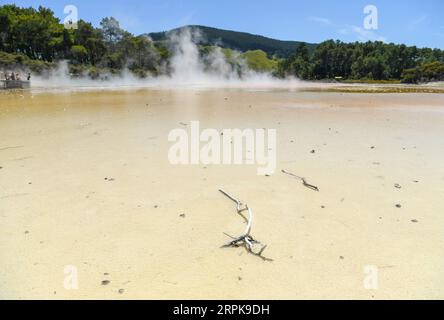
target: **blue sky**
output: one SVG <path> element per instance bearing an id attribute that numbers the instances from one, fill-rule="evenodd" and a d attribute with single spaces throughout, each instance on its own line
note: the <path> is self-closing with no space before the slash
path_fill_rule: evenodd
<path id="1" fill-rule="evenodd" d="M 424 47 L 435 47 L 444 49 L 444 0 L 304 0 L 219 0 L 109 0 L 105 1 L 81 0 L 58 1 L 54 0 L 22 0 L 10 1 L 0 0 L 1 4 L 14 3 L 20 6 L 36 6 L 43 5 L 52 9 L 59 18 L 64 19 L 63 8 L 70 3 L 78 8 L 79 18 L 92 22 L 96 27 L 104 16 L 114 16 L 120 21 L 122 27 L 135 34 L 157 31 L 161 31 L 188 24 L 197 24 L 252 33 L 285 40 L 298 40 L 310 42 L 319 42 L 329 39 L 339 39 L 345 41 L 383 40 L 387 42 L 402 43 Z M 366 30 L 363 25 L 365 16 L 363 8 L 367 5 L 375 5 L 378 10 L 378 30 Z"/>

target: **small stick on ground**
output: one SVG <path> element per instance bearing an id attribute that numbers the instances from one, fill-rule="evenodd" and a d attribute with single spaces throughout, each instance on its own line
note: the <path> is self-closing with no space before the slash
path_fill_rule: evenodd
<path id="1" fill-rule="evenodd" d="M 312 185 L 307 182 L 305 178 L 298 176 L 292 173 L 288 172 L 284 170 L 282 170 L 282 173 L 292 176 L 302 181 L 304 186 L 315 191 L 319 192 L 319 188 L 316 186 Z"/>
<path id="2" fill-rule="evenodd" d="M 247 224 L 246 228 L 243 234 L 238 237 L 234 237 L 225 233 L 224 234 L 233 240 L 221 247 L 223 248 L 232 247 L 237 247 L 244 246 L 248 252 L 259 257 L 265 261 L 272 261 L 274 260 L 261 256 L 267 246 L 262 244 L 256 240 L 250 235 L 252 227 L 253 218 L 253 214 L 251 208 L 246 204 L 244 204 L 239 200 L 234 197 L 223 190 L 219 188 L 219 191 L 231 200 L 236 203 L 237 213 L 243 217 Z M 261 247 L 258 251 L 254 251 L 254 247 L 255 243 Z M 249 212 L 247 218 L 242 214 L 245 211 Z"/>

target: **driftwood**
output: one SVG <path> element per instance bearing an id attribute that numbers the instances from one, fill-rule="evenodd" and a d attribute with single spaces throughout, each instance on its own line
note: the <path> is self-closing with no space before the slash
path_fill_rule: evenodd
<path id="1" fill-rule="evenodd" d="M 284 170 L 282 170 L 282 173 L 289 175 L 301 180 L 304 186 L 315 191 L 319 192 L 319 188 L 318 187 L 308 183 L 305 178 L 298 176 L 292 173 L 288 172 Z"/>
<path id="2" fill-rule="evenodd" d="M 266 258 L 261 255 L 268 246 L 262 244 L 251 236 L 251 232 L 253 220 L 253 213 L 250 207 L 246 204 L 244 204 L 239 200 L 234 197 L 223 190 L 219 188 L 219 191 L 231 200 L 236 203 L 237 213 L 242 216 L 247 224 L 245 231 L 242 235 L 238 237 L 234 237 L 226 233 L 223 233 L 227 236 L 233 240 L 222 246 L 222 248 L 233 247 L 237 247 L 244 246 L 248 252 L 259 257 L 265 261 L 272 261 L 272 259 Z M 255 245 L 259 245 L 260 247 L 259 251 L 253 249 Z M 248 212 L 248 216 L 246 218 L 242 213 L 246 211 Z"/>

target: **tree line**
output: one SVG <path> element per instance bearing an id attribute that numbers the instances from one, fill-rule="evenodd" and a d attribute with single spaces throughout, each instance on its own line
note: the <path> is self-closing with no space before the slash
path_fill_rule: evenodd
<path id="1" fill-rule="evenodd" d="M 406 82 L 417 82 L 423 80 L 444 80 L 442 69 L 444 65 L 444 51 L 437 49 L 410 47 L 403 45 L 388 44 L 381 42 L 347 43 L 330 40 L 319 44 L 311 53 L 306 45 L 300 45 L 290 57 L 279 62 L 276 73 L 280 76 L 292 75 L 304 79 L 314 80 L 339 78 L 348 79 L 381 80 L 402 80 Z M 437 73 L 430 72 L 426 74 L 422 73 L 424 68 L 437 71 Z M 413 72 L 416 77 L 411 77 Z"/>
<path id="2" fill-rule="evenodd" d="M 311 53 L 305 44 L 301 44 L 290 57 L 279 62 L 276 73 L 281 77 L 290 75 L 309 80 L 334 79 L 393 80 L 400 80 L 411 83 L 421 81 L 444 80 L 444 51 L 439 49 L 421 48 L 414 46 L 387 44 L 379 41 L 362 43 L 358 42 L 350 43 L 330 40 L 319 44 Z"/>
<path id="3" fill-rule="evenodd" d="M 50 9 L 41 6 L 37 8 L 22 8 L 15 5 L 2 5 L 0 9 L 0 68 L 15 64 L 25 66 L 36 72 L 42 72 L 61 60 L 68 60 L 71 74 L 82 74 L 86 72 L 93 78 L 99 77 L 102 71 L 117 73 L 126 68 L 141 77 L 168 73 L 169 59 L 172 53 L 165 40 L 154 41 L 146 35 L 136 36 L 121 28 L 118 21 L 111 17 L 104 18 L 98 28 L 83 20 L 78 21 L 76 29 L 67 29 Z M 376 80 L 399 80 L 412 83 L 424 81 L 444 80 L 444 50 L 392 44 L 387 44 L 382 42 L 346 43 L 339 41 L 328 40 L 315 46 L 303 43 L 295 45 L 293 53 L 286 56 L 275 55 L 271 57 L 261 50 L 250 51 L 243 54 L 249 66 L 255 70 L 271 72 L 278 77 L 295 76 L 302 79 L 312 80 L 335 79 Z M 201 46 L 201 52 L 206 53 L 206 49 Z"/>
<path id="4" fill-rule="evenodd" d="M 54 12 L 41 6 L 37 9 L 31 8 L 21 8 L 15 5 L 2 5 L 0 9 L 0 51 L 5 52 L 0 57 L 18 62 L 26 62 L 37 71 L 55 61 L 66 60 L 70 61 L 70 69 L 74 74 L 88 68 L 92 77 L 99 69 L 106 69 L 112 72 L 118 72 L 124 68 L 128 68 L 135 73 L 141 76 L 145 76 L 147 72 L 154 74 L 160 73 L 163 60 L 168 58 L 168 50 L 158 43 L 155 43 L 145 36 L 135 36 L 121 28 L 118 21 L 112 17 L 103 19 L 100 24 L 100 28 L 96 28 L 90 23 L 82 20 L 78 21 L 76 29 L 68 29 L 54 16 Z M 48 64 L 33 63 L 29 60 L 45 62 Z M 6 55 L 5 53 L 16 54 L 16 56 Z"/>

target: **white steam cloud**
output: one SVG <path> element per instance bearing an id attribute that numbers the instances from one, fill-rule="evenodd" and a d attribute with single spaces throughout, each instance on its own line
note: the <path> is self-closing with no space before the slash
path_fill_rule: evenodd
<path id="1" fill-rule="evenodd" d="M 254 89 L 293 88 L 310 87 L 314 85 L 295 79 L 278 79 L 267 73 L 260 73 L 249 69 L 244 61 L 240 58 L 240 54 L 235 52 L 233 58 L 236 62 L 235 66 L 227 61 L 225 56 L 220 47 L 216 47 L 202 59 L 197 44 L 201 36 L 197 31 L 184 28 L 182 31 L 171 34 L 169 38 L 169 43 L 174 52 L 170 61 L 170 75 L 153 76 L 143 79 L 134 76 L 128 69 L 118 76 L 109 74 L 101 77 L 103 80 L 93 80 L 87 77 L 73 78 L 69 73 L 67 62 L 61 62 L 56 70 L 52 71 L 49 76 L 41 77 L 33 77 L 32 82 L 32 88 L 36 90 L 78 90 L 99 89 L 148 88 L 249 88 Z"/>

